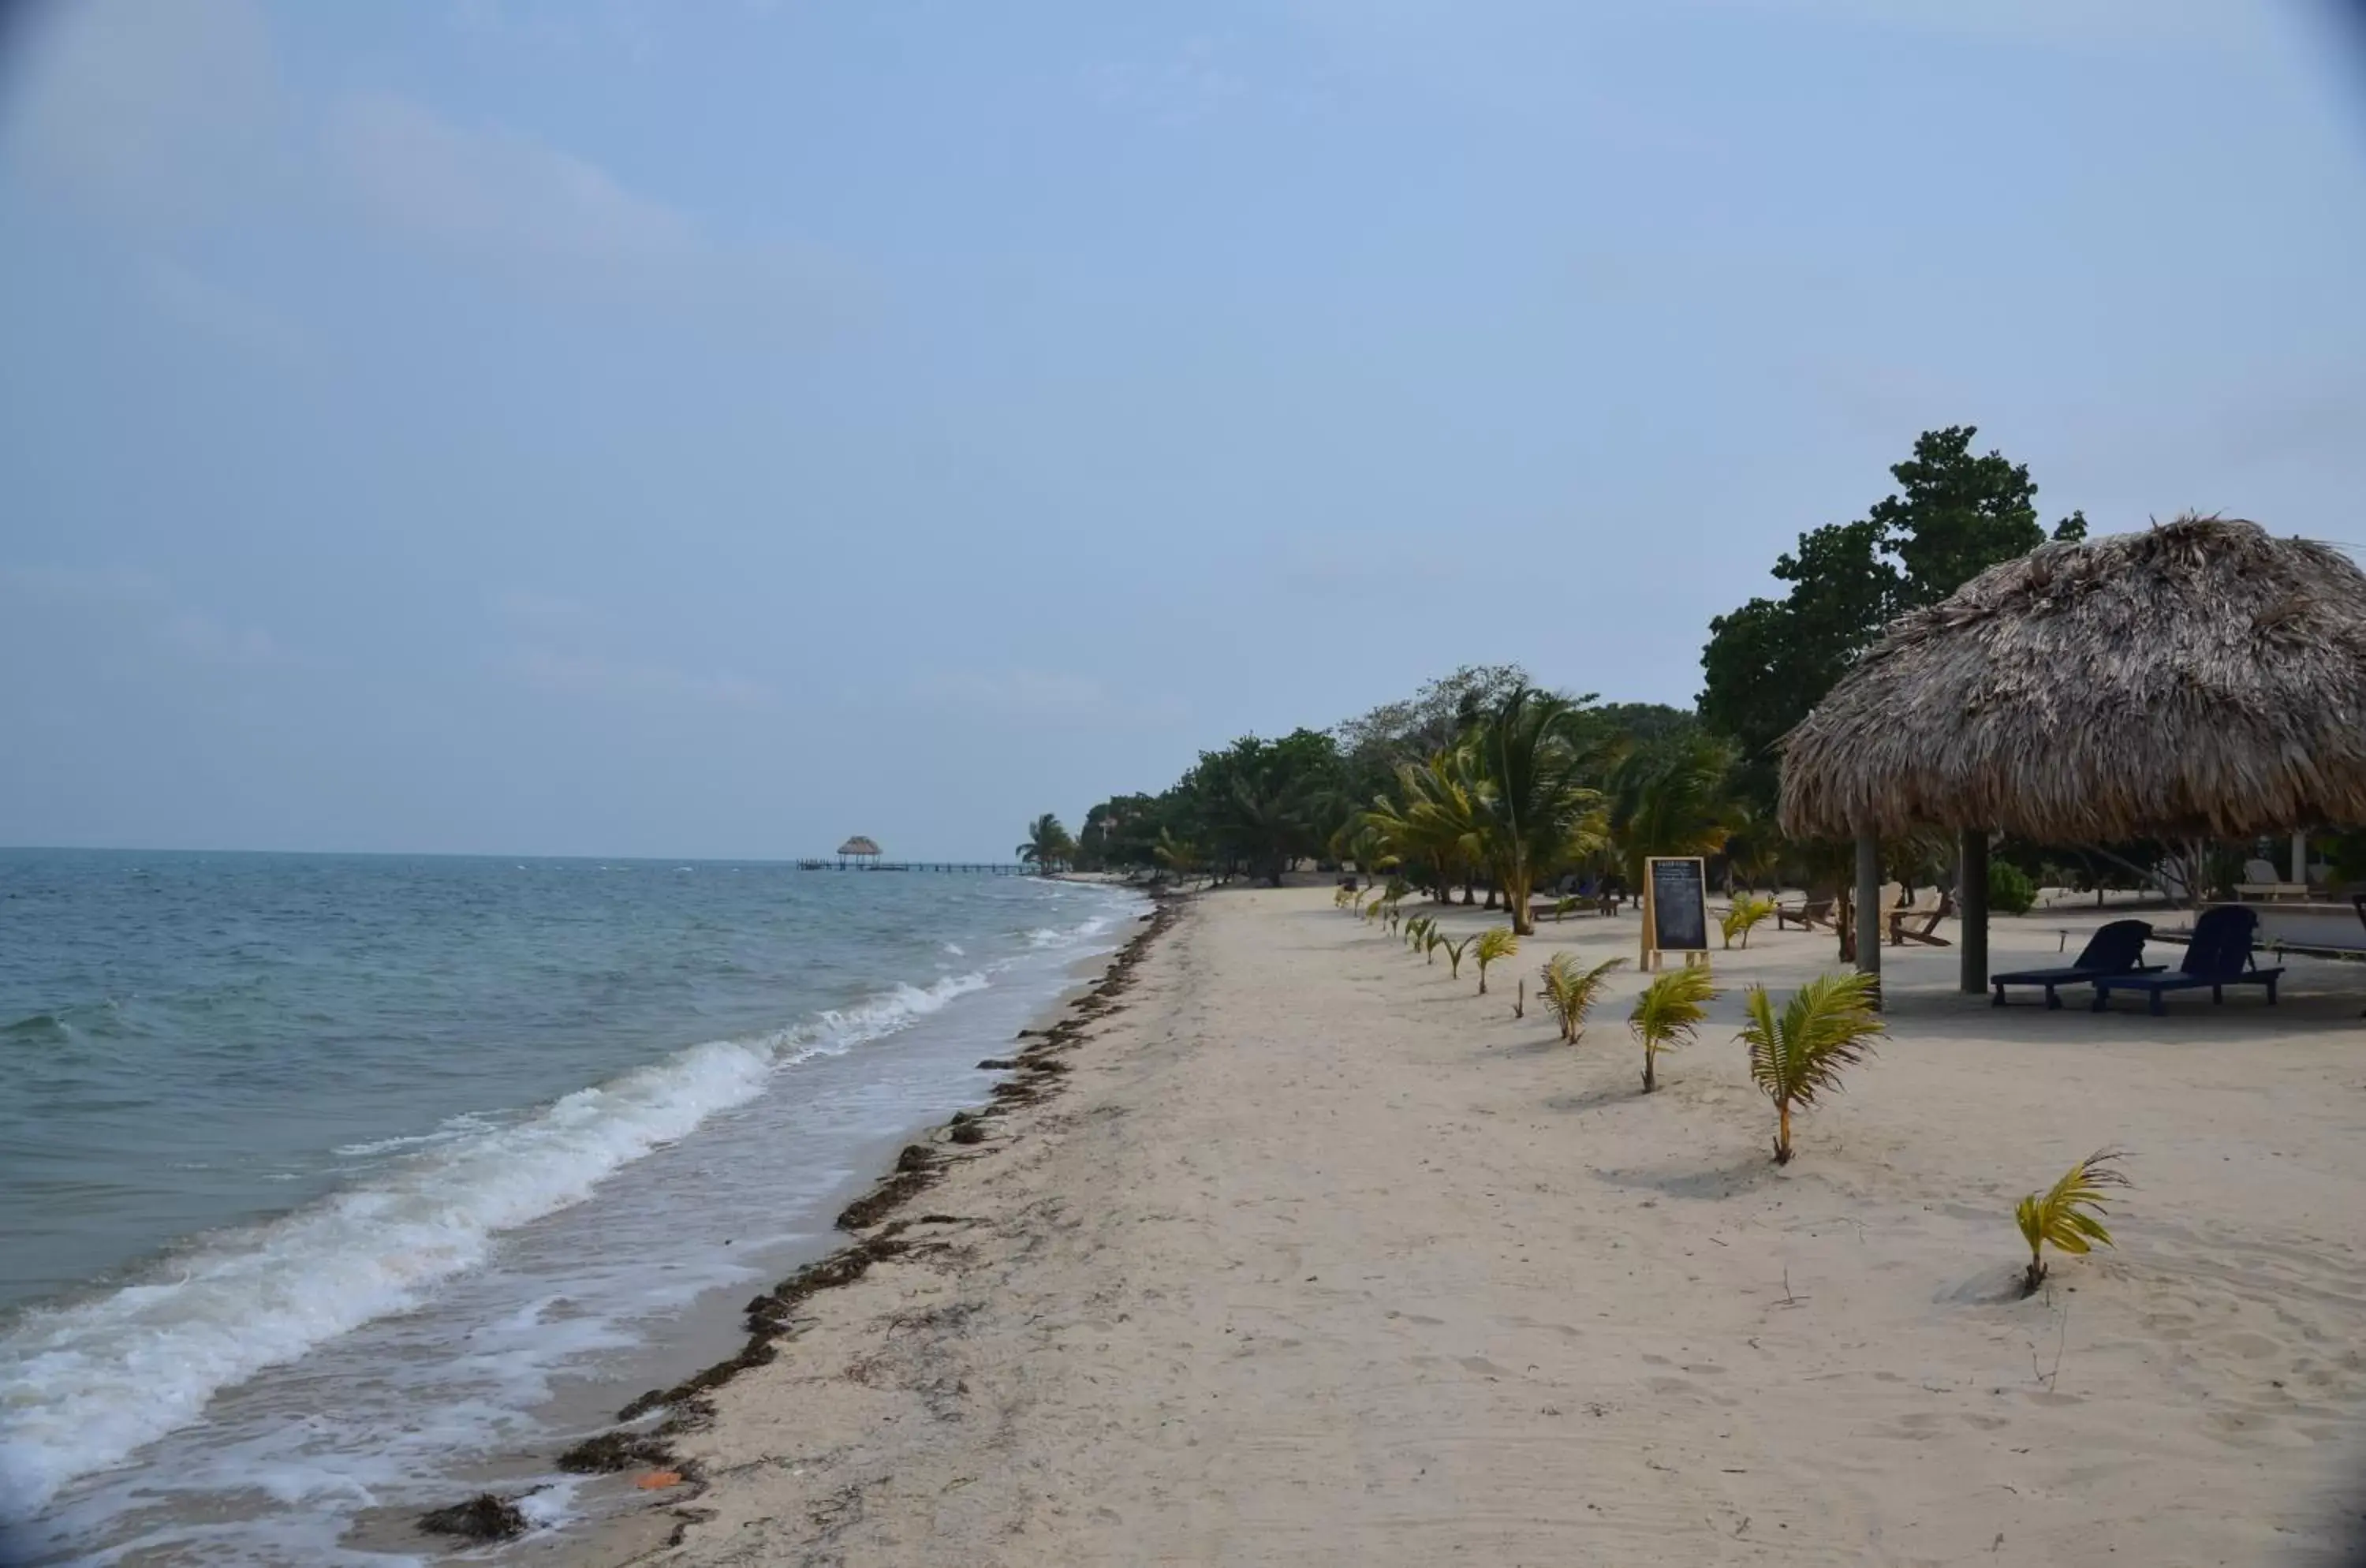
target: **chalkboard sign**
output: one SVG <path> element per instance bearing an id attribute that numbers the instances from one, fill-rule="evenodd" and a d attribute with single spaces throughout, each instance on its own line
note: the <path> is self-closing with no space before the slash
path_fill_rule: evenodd
<path id="1" fill-rule="evenodd" d="M 1650 928 L 1651 947 L 1664 951 L 1702 952 L 1707 950 L 1705 864 L 1701 858 L 1649 858 L 1646 866 L 1650 895 Z"/>

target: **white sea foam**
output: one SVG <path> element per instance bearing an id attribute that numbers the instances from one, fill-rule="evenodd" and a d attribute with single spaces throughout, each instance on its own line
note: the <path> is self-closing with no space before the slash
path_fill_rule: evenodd
<path id="1" fill-rule="evenodd" d="M 690 1132 L 712 1114 L 754 1099 L 778 1066 L 884 1035 L 990 982 L 969 973 L 893 992 L 772 1036 L 705 1043 L 565 1098 L 521 1122 L 471 1132 L 392 1162 L 366 1182 L 269 1223 L 206 1237 L 148 1280 L 74 1305 L 30 1314 L 0 1336 L 0 1517 L 35 1511 L 72 1479 L 120 1462 L 140 1447 L 197 1418 L 215 1392 L 375 1318 L 417 1305 L 437 1283 L 482 1261 L 498 1234 L 585 1199 L 603 1178 Z"/>
<path id="2" fill-rule="evenodd" d="M 1066 929 L 1037 928 L 1023 933 L 1030 947 L 1037 949 L 1074 946 L 1108 930 L 1111 922 L 1109 917 L 1096 917 Z"/>

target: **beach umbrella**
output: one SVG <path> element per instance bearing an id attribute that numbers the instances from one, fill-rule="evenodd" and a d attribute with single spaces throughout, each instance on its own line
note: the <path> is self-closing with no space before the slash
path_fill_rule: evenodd
<path id="1" fill-rule="evenodd" d="M 1858 965 L 1879 972 L 1879 915 L 1865 882 L 1878 883 L 1878 837 L 1923 827 L 1963 833 L 1964 989 L 1985 989 L 1987 835 L 1995 829 L 2056 845 L 2182 833 L 2236 838 L 2328 822 L 2366 822 L 2366 575 L 2342 550 L 2320 542 L 2273 537 L 2253 522 L 2189 515 L 2140 532 L 2046 546 L 1981 573 L 1945 600 L 1901 616 L 1783 742 L 1779 820 L 1786 834 L 1858 840 Z"/>

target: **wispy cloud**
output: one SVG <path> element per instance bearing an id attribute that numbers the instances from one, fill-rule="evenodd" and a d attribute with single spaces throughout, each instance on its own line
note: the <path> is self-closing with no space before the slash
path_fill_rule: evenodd
<path id="1" fill-rule="evenodd" d="M 528 647 L 509 655 L 502 664 L 511 680 L 529 690 L 544 694 L 603 701 L 723 707 L 748 710 L 767 708 L 776 702 L 774 691 L 760 682 L 729 672 L 697 672 L 668 665 L 622 660 L 591 653 L 568 652 L 546 647 Z"/>
<path id="2" fill-rule="evenodd" d="M 163 579 L 144 571 L 30 566 L 0 566 L 0 593 L 25 605 L 84 618 L 105 618 L 174 658 L 208 664 L 249 667 L 281 662 L 287 656 L 276 640 L 261 626 L 240 624 L 183 600 Z"/>
<path id="3" fill-rule="evenodd" d="M 161 313 L 192 330 L 233 345 L 260 357 L 287 365 L 305 357 L 309 342 L 307 334 L 289 319 L 260 302 L 195 272 L 169 257 L 150 257 L 138 272 L 138 286 L 150 305 Z"/>
<path id="4" fill-rule="evenodd" d="M 564 627 L 582 627 L 599 619 L 598 612 L 589 604 L 574 597 L 531 589 L 512 589 L 489 595 L 488 605 L 497 616 L 522 626 L 546 631 Z"/>
<path id="5" fill-rule="evenodd" d="M 680 321 L 716 324 L 737 341 L 803 335 L 867 310 L 871 283 L 841 258 L 776 235 L 716 231 L 706 220 L 529 128 L 458 119 L 424 102 L 388 92 L 352 93 L 316 111 L 282 88 L 267 18 L 256 0 L 80 0 L 24 28 L 25 85 L 2 151 L 32 185 L 124 231 L 136 290 L 147 304 L 192 326 L 284 357 L 303 334 L 229 277 L 201 274 L 186 265 L 191 234 L 286 206 L 335 214 L 388 246 L 434 265 L 476 270 L 540 300 L 659 307 Z M 469 26 L 564 38 L 588 28 L 604 42 L 677 31 L 671 8 L 620 0 L 595 6 L 488 4 L 463 8 Z"/>
<path id="6" fill-rule="evenodd" d="M 1856 23 L 1885 29 L 1990 38 L 2039 45 L 2164 47 L 2216 51 L 2254 43 L 2261 37 L 2259 8 L 2225 5 L 2223 0 L 1988 0 L 1967 5 L 1956 0 L 1691 0 L 1696 6 L 1740 8 Z"/>
<path id="7" fill-rule="evenodd" d="M 1251 96 L 1251 84 L 1245 73 L 1232 62 L 1231 51 L 1222 40 L 1202 37 L 1187 40 L 1165 60 L 1151 63 L 1108 61 L 1094 62 L 1079 73 L 1080 87 L 1090 100 L 1106 109 L 1141 115 L 1166 125 L 1184 125 L 1202 120 Z"/>
<path id="8" fill-rule="evenodd" d="M 1042 725 L 1159 726 L 1176 723 L 1182 716 L 1181 705 L 1166 696 L 1119 689 L 1109 682 L 1085 674 L 1020 667 L 998 669 L 926 670 L 911 678 L 907 688 L 913 700 L 969 715 Z"/>
<path id="9" fill-rule="evenodd" d="M 617 280 L 670 269 L 704 256 L 710 248 L 687 215 L 626 189 L 598 165 L 524 134 L 495 127 L 464 127 L 404 98 L 380 94 L 348 99 L 332 114 L 325 142 L 333 177 L 372 220 L 406 237 L 460 257 L 563 276 L 588 267 Z"/>
<path id="10" fill-rule="evenodd" d="M 1329 541 L 1310 540 L 1280 564 L 1276 579 L 1286 591 L 1325 601 L 1354 601 L 1418 587 L 1438 587 L 1465 578 L 1469 572 L 1460 561 L 1414 543 L 1341 538 Z"/>
<path id="11" fill-rule="evenodd" d="M 567 595 L 532 589 L 513 589 L 487 595 L 486 607 L 502 627 L 511 645 L 495 661 L 499 673 L 512 683 L 538 694 L 607 702 L 754 709 L 774 705 L 778 694 L 762 682 L 728 671 L 700 671 L 616 651 L 601 644 L 613 641 L 612 618 L 599 605 Z"/>
<path id="12" fill-rule="evenodd" d="M 327 175 L 345 208 L 387 239 L 422 254 L 489 274 L 546 300 L 554 298 L 657 307 L 720 323 L 737 339 L 783 330 L 794 335 L 864 311 L 869 286 L 840 260 L 806 245 L 718 235 L 691 212 L 629 186 L 596 163 L 524 131 L 500 125 L 463 123 L 411 99 L 381 93 L 348 97 L 331 111 L 321 141 Z"/>
<path id="13" fill-rule="evenodd" d="M 923 672 L 912 682 L 913 694 L 923 700 L 992 710 L 1000 713 L 1042 717 L 1098 712 L 1110 702 L 1110 690 L 1104 682 L 1084 675 L 1025 669 L 991 671 L 981 670 L 941 671 Z"/>

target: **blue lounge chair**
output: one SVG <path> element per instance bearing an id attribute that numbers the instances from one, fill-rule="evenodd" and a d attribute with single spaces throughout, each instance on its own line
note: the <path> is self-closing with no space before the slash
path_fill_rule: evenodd
<path id="1" fill-rule="evenodd" d="M 1991 975 L 1994 1006 L 2005 1006 L 2007 987 L 2043 987 L 2047 1009 L 2061 1008 L 2056 987 L 2091 982 L 2101 976 L 2158 973 L 2162 966 L 2143 964 L 2144 944 L 2153 932 L 2150 925 L 2141 919 L 2122 919 L 2107 923 L 2096 931 L 2071 965 Z"/>
<path id="2" fill-rule="evenodd" d="M 2157 1016 L 2165 1012 L 2163 998 L 2168 991 L 2208 987 L 2214 1002 L 2223 1002 L 2225 987 L 2255 983 L 2265 987 L 2270 1006 L 2275 1003 L 2277 983 L 2283 971 L 2281 966 L 2266 969 L 2247 967 L 2251 960 L 2252 939 L 2259 917 L 2253 910 L 2235 906 L 2220 906 L 2207 910 L 2196 920 L 2185 958 L 2178 971 L 2098 977 L 2092 983 L 2096 993 L 2092 1010 L 2105 1010 L 2113 990 L 2141 991 L 2149 997 L 2149 1010 Z"/>

